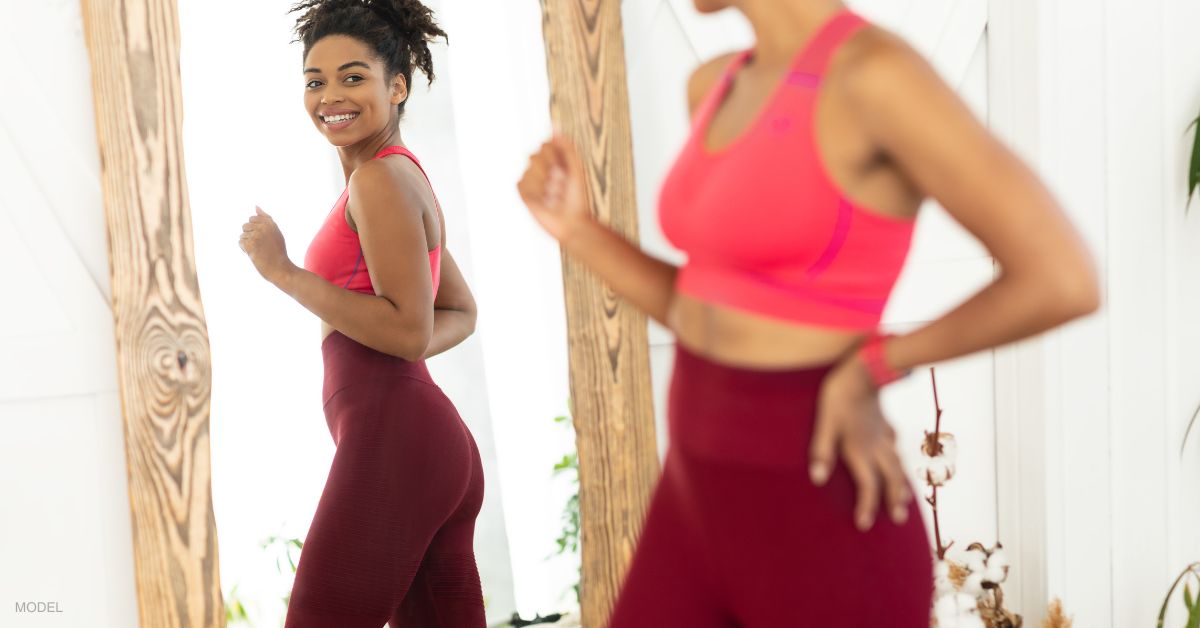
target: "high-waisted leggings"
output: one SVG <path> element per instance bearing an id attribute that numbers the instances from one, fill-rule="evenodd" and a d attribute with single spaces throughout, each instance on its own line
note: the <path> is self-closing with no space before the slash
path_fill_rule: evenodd
<path id="1" fill-rule="evenodd" d="M 337 451 L 300 555 L 284 628 L 382 628 L 386 622 L 392 628 L 484 628 L 485 622 L 480 582 L 473 550 L 474 524 L 482 504 L 484 486 L 481 462 L 475 441 L 450 400 L 433 381 L 423 361 L 411 362 L 371 349 L 334 330 L 321 344 L 324 363 L 323 410 Z"/>
<path id="2" fill-rule="evenodd" d="M 832 365 L 801 369 L 763 370 L 727 366 L 710 361 L 678 345 L 668 399 L 669 448 L 632 561 L 608 628 L 674 626 L 695 628 L 929 628 L 933 585 L 931 547 L 915 498 L 910 502 L 907 523 L 898 526 L 881 514 L 871 529 L 861 533 L 853 523 L 856 488 L 846 468 L 839 462 L 825 487 L 813 486 L 808 477 L 808 453 L 820 385 Z"/>

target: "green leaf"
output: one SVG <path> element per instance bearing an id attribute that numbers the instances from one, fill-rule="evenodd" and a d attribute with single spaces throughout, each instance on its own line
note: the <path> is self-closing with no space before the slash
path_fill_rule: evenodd
<path id="1" fill-rule="evenodd" d="M 1189 129 L 1193 126 L 1197 127 L 1190 163 L 1190 167 L 1188 181 L 1188 202 L 1185 211 L 1189 208 L 1192 198 L 1200 184 L 1200 116 L 1192 124 Z"/>
<path id="2" fill-rule="evenodd" d="M 1183 595 L 1186 608 L 1187 608 L 1190 612 L 1194 605 L 1193 599 L 1190 587 L 1190 583 L 1185 583 L 1184 591 Z"/>

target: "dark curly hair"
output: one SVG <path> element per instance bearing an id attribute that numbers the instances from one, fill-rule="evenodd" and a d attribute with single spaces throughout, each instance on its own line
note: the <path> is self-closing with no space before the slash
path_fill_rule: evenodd
<path id="1" fill-rule="evenodd" d="M 347 35 L 366 43 L 386 64 L 388 82 L 399 73 L 404 76 L 406 84 L 411 90 L 413 70 L 419 67 L 427 77 L 430 85 L 435 80 L 429 43 L 441 36 L 448 44 L 448 36 L 435 22 L 432 11 L 419 0 L 304 0 L 293 5 L 288 13 L 303 12 L 296 23 L 295 30 L 297 37 L 293 42 L 302 42 L 304 59 L 316 42 L 329 35 Z M 408 97 L 398 105 L 398 112 L 402 117 Z"/>

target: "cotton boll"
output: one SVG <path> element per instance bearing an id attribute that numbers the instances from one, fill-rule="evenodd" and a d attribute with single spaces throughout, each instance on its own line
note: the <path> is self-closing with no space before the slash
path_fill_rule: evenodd
<path id="1" fill-rule="evenodd" d="M 1003 583 L 1006 578 L 1006 571 L 1001 562 L 997 561 L 989 560 L 983 573 L 983 580 L 997 584 Z"/>
<path id="2" fill-rule="evenodd" d="M 976 601 L 972 596 L 961 593 L 952 593 L 941 596 L 937 599 L 934 606 L 934 614 L 939 628 L 985 628 L 979 615 Z"/>
<path id="3" fill-rule="evenodd" d="M 958 594 L 952 593 L 943 595 L 936 600 L 934 608 L 934 615 L 940 628 L 956 625 L 960 614 L 957 598 Z"/>
<path id="4" fill-rule="evenodd" d="M 953 582 L 950 577 L 950 565 L 945 561 L 938 561 L 935 566 L 934 573 L 934 578 L 935 590 L 938 596 L 944 595 L 955 591 L 955 587 Z"/>
<path id="5" fill-rule="evenodd" d="M 965 580 L 962 587 L 962 592 L 977 598 L 983 594 L 984 590 L 983 586 L 984 576 L 983 572 L 972 572 Z"/>
<path id="6" fill-rule="evenodd" d="M 939 457 L 943 458 L 949 466 L 954 466 L 956 459 L 957 447 L 956 440 L 953 434 L 940 433 L 938 440 L 942 447 L 942 451 Z"/>
<path id="7" fill-rule="evenodd" d="M 965 615 L 958 618 L 957 628 L 986 628 L 986 625 L 981 617 L 977 615 Z"/>
<path id="8" fill-rule="evenodd" d="M 979 572 L 983 572 L 985 569 L 987 557 L 986 553 L 981 549 L 969 549 L 964 554 L 964 563 L 969 571 L 973 573 Z"/>
<path id="9" fill-rule="evenodd" d="M 988 558 L 987 562 L 989 569 L 994 564 L 999 568 L 1004 568 L 1009 566 L 1007 556 L 1003 548 L 997 547 Z"/>
<path id="10" fill-rule="evenodd" d="M 936 459 L 930 459 L 930 464 L 927 466 L 918 467 L 918 475 L 929 485 L 937 487 L 943 486 L 950 477 L 951 473 L 946 466 L 937 462 Z"/>

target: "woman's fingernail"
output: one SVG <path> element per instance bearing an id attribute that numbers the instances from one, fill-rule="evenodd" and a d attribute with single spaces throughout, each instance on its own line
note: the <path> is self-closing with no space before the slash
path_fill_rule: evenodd
<path id="1" fill-rule="evenodd" d="M 867 514 L 860 514 L 857 519 L 856 523 L 859 530 L 866 532 L 870 527 L 870 520 Z"/>
<path id="2" fill-rule="evenodd" d="M 898 524 L 902 524 L 906 522 L 907 518 L 908 512 L 907 508 L 900 506 L 896 506 L 893 510 L 893 520 Z"/>
<path id="3" fill-rule="evenodd" d="M 810 477 L 813 482 L 818 485 L 823 485 L 828 478 L 828 471 L 826 465 L 822 463 L 815 463 L 810 466 Z"/>

